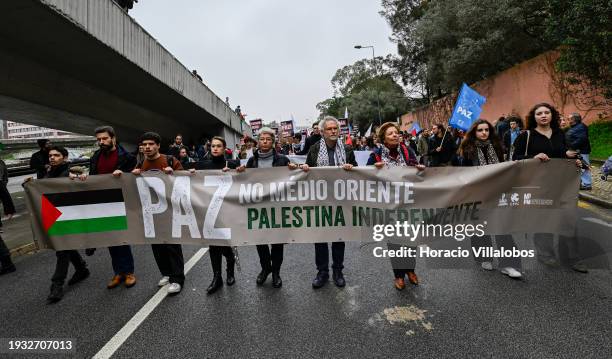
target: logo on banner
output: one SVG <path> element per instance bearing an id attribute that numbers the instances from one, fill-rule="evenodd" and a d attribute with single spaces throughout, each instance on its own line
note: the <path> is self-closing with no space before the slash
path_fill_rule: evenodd
<path id="1" fill-rule="evenodd" d="M 510 200 L 511 200 L 511 206 L 515 206 L 519 205 L 519 198 L 520 198 L 518 193 L 512 193 Z"/>
<path id="2" fill-rule="evenodd" d="M 506 198 L 506 193 L 502 193 L 498 203 L 498 207 L 508 206 L 508 202 Z"/>

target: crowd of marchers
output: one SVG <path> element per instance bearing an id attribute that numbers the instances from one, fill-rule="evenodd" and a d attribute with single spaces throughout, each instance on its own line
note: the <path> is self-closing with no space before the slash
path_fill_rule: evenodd
<path id="1" fill-rule="evenodd" d="M 231 151 L 223 137 L 215 136 L 191 147 L 185 146 L 182 135 L 177 135 L 165 153 L 161 153 L 162 139 L 156 132 L 146 132 L 139 138 L 137 151 L 133 154 L 121 146 L 113 127 L 105 126 L 94 129 L 99 149 L 91 156 L 88 174 L 70 168 L 67 150 L 46 140 L 39 140 L 40 150 L 32 156 L 31 163 L 37 179 L 65 177 L 85 181 L 90 175 L 111 174 L 117 178 L 127 172 L 137 176 L 146 171 L 160 171 L 170 176 L 176 171 L 187 170 L 191 173 L 201 170 L 235 171 L 248 174 L 251 170 L 285 166 L 290 171 L 308 171 L 313 167 L 339 167 L 349 172 L 358 165 L 354 151 L 371 151 L 366 165 L 378 168 L 414 167 L 419 171 L 427 171 L 427 167 L 450 166 L 487 166 L 507 161 L 534 158 L 544 162 L 554 158 L 575 159 L 576 165 L 582 170 L 581 187 L 589 189 L 590 184 L 588 131 L 578 115 L 572 115 L 567 123 L 553 106 L 543 103 L 534 106 L 525 117 L 511 116 L 498 120 L 495 126 L 485 119 L 476 120 L 466 132 L 448 129 L 440 123 L 415 134 L 403 133 L 397 123 L 387 122 L 376 128 L 374 136 L 357 138 L 354 147 L 340 136 L 340 122 L 330 115 L 314 125 L 306 138 L 295 136 L 290 143 L 281 144 L 275 130 L 265 127 L 260 129 L 255 140 L 247 140 L 239 150 Z M 180 293 L 185 283 L 184 260 L 181 244 L 151 244 L 152 252 L 161 275 L 158 285 L 173 295 Z M 59 250 L 47 300 L 51 303 L 61 300 L 70 265 L 74 266 L 74 273 L 68 281 L 70 286 L 88 278 L 91 272 L 78 250 Z M 207 291 L 211 295 L 224 285 L 233 286 L 236 282 L 235 270 L 237 255 L 231 246 L 209 246 L 209 253 L 213 276 Z M 108 247 L 113 274 L 106 288 L 113 289 L 123 285 L 128 289 L 136 284 L 134 257 L 130 245 Z M 256 245 L 261 270 L 256 279 L 257 285 L 263 285 L 271 274 L 273 288 L 282 288 L 281 269 L 285 244 Z M 406 279 L 413 285 L 418 285 L 419 279 L 415 270 L 415 258 L 392 258 L 393 286 L 402 291 L 406 286 Z M 314 244 L 316 274 L 312 282 L 312 288 L 322 288 L 330 279 L 329 245 L 322 241 Z M 344 266 L 345 242 L 335 241 L 331 243 L 331 278 L 336 286 L 345 287 Z M 540 233 L 533 236 L 538 258 L 545 265 L 556 266 L 558 262 L 553 245 L 553 234 Z M 498 246 L 508 249 L 518 248 L 512 234 L 473 238 L 471 245 L 477 248 Z M 502 258 L 497 262 L 500 272 L 512 278 L 523 277 L 521 258 Z M 572 269 L 586 274 L 587 269 L 577 254 L 578 250 L 576 240 L 567 239 Z M 5 242 L 0 239 L 1 274 L 8 274 L 16 270 Z M 0 183 L 0 196 L 7 216 L 16 212 L 6 187 L 6 180 Z M 493 270 L 493 258 L 475 258 L 484 270 Z M 305 163 L 292 162 L 287 154 L 306 155 Z M 387 243 L 389 250 L 401 250 L 402 245 Z M 95 248 L 84 250 L 87 256 L 95 254 Z M 224 281 L 222 271 L 223 256 L 226 263 Z"/>

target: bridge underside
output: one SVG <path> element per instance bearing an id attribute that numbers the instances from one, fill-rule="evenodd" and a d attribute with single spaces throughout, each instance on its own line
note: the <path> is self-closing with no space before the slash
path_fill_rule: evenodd
<path id="1" fill-rule="evenodd" d="M 203 136 L 220 135 L 231 137 L 238 134 L 240 123 L 224 123 L 210 113 L 106 45 L 99 41 L 86 31 L 49 7 L 35 0 L 0 1 L 0 118 L 90 135 L 94 127 L 108 124 L 115 128 L 121 141 L 133 144 L 139 135 L 148 130 L 156 131 L 168 139 L 181 132 L 187 140 L 195 141 Z"/>

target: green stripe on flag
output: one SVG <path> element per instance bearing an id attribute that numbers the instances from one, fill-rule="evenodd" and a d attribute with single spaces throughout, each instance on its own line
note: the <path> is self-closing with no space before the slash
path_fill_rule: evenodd
<path id="1" fill-rule="evenodd" d="M 118 216 L 116 217 L 108 217 L 100 218 L 82 219 L 62 221 L 57 222 L 49 229 L 48 234 L 51 236 L 67 235 L 72 234 L 85 233 L 104 232 L 122 230 L 127 230 L 127 216 Z"/>

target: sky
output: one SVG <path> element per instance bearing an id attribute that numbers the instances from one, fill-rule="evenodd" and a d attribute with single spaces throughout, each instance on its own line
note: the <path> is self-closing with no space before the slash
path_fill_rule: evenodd
<path id="1" fill-rule="evenodd" d="M 189 69 L 196 69 L 206 85 L 223 99 L 227 96 L 233 109 L 239 104 L 248 121 L 260 117 L 266 122 L 295 119 L 298 125 L 306 125 L 316 120 L 318 113 L 315 106 L 319 102 L 332 96 L 333 92 L 330 81 L 336 70 L 363 58 L 372 56 L 371 49 L 354 49 L 354 45 L 375 46 L 376 57 L 396 52 L 396 47 L 389 39 L 392 30 L 378 13 L 381 9 L 380 0 L 311 0 L 307 2 L 272 0 L 230 0 L 222 1 L 200 0 L 140 0 L 129 13 L 145 29 Z"/>

